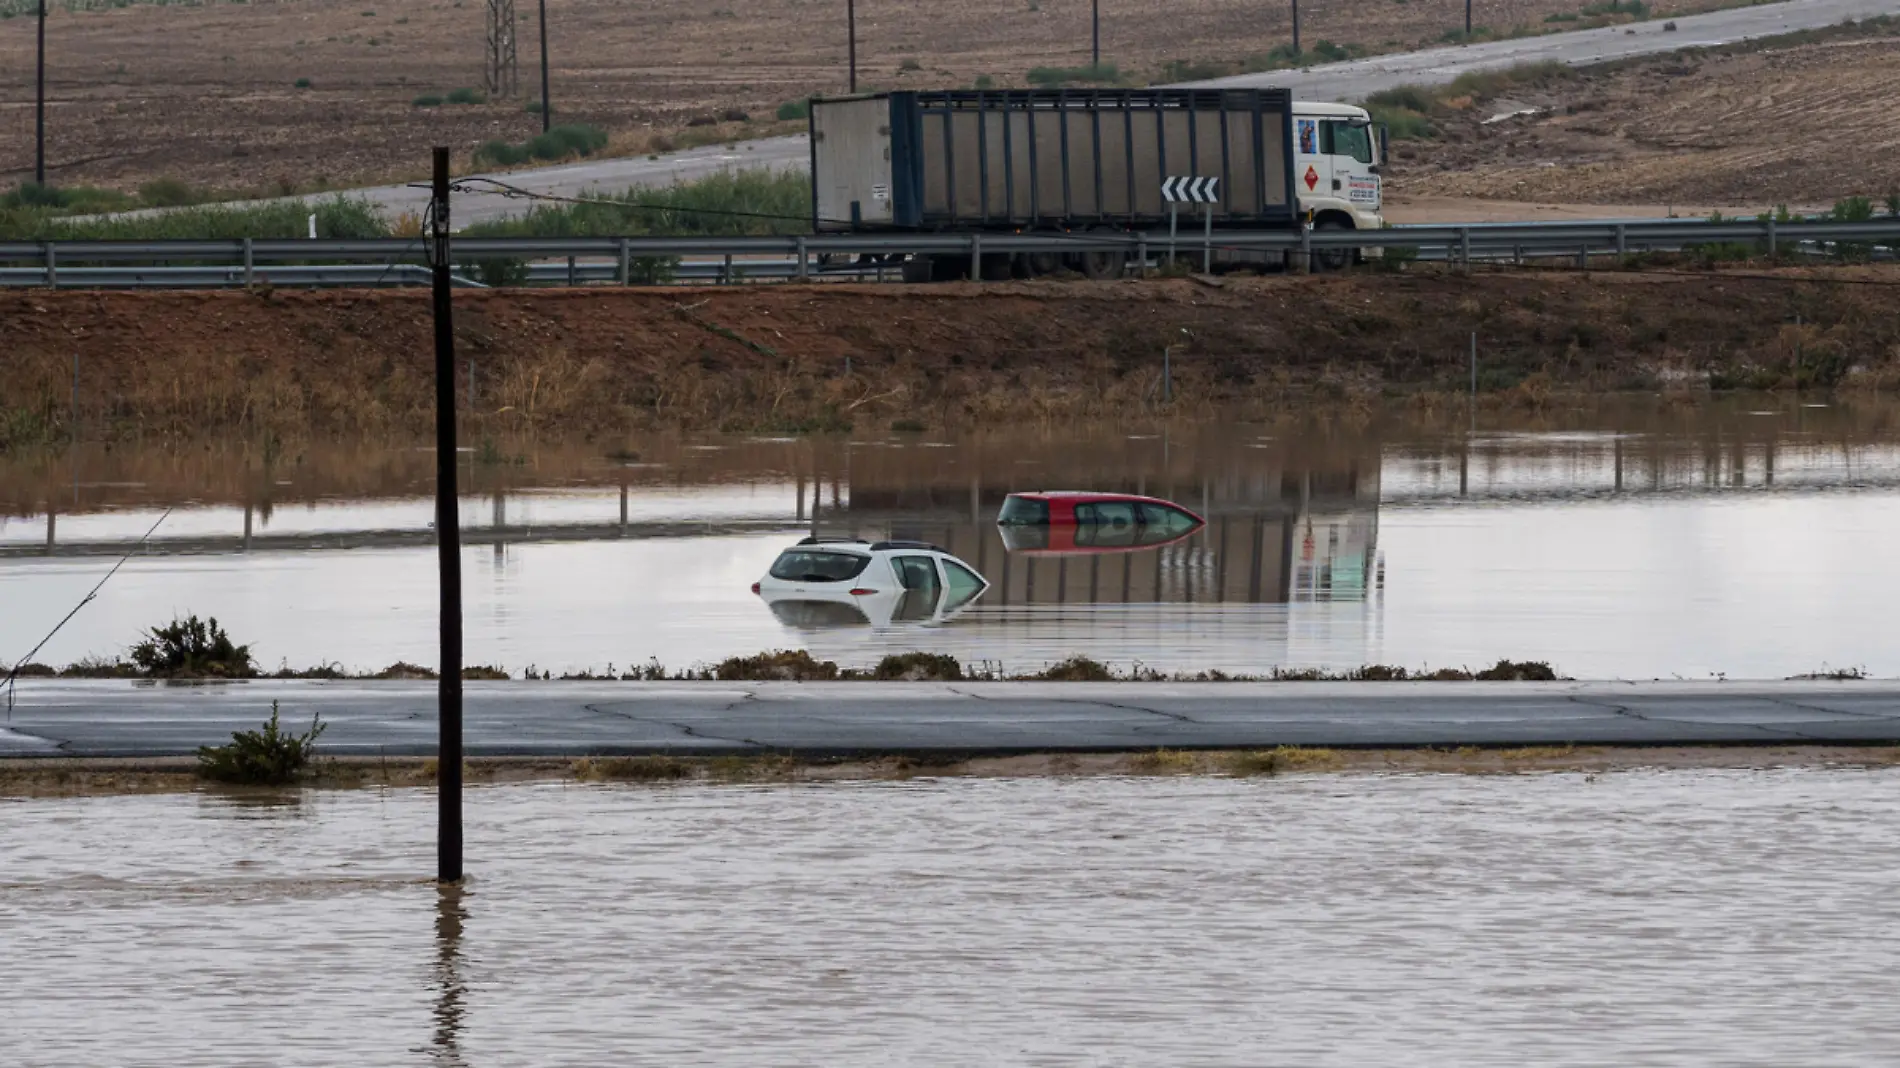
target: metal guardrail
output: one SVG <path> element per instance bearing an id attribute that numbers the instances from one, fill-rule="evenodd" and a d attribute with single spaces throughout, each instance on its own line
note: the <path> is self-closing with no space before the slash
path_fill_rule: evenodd
<path id="1" fill-rule="evenodd" d="M 1222 231 L 1171 240 L 1162 232 L 1068 232 L 917 234 L 870 233 L 740 237 L 470 238 L 453 241 L 453 257 L 462 265 L 487 260 L 525 261 L 527 284 L 633 283 L 655 277 L 652 261 L 668 261 L 658 275 L 686 283 L 892 272 L 905 257 L 917 255 L 988 256 L 1039 253 L 1077 254 L 1118 249 L 1143 266 L 1167 251 L 1194 254 L 1211 245 L 1216 251 L 1300 255 L 1332 249 L 1410 249 L 1422 258 L 1460 262 L 1610 256 L 1728 244 L 1750 245 L 1771 254 L 1802 248 L 1823 251 L 1843 245 L 1900 246 L 1900 217 L 1857 222 L 1686 219 L 1395 226 L 1384 230 Z M 427 281 L 422 239 L 391 238 L 354 240 L 292 239 L 0 242 L 0 285 L 70 287 L 272 285 L 407 285 Z"/>

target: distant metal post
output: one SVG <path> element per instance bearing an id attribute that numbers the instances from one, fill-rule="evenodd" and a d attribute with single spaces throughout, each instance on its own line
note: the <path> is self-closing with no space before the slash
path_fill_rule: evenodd
<path id="1" fill-rule="evenodd" d="M 254 285 L 254 271 L 253 238 L 246 237 L 242 241 L 244 278 L 246 287 Z"/>
<path id="2" fill-rule="evenodd" d="M 1627 238 L 1625 225 L 1618 223 L 1615 229 L 1616 251 L 1619 259 L 1627 255 Z"/>
<path id="3" fill-rule="evenodd" d="M 1212 217 L 1212 202 L 1204 204 L 1204 255 L 1203 274 L 1211 274 L 1211 265 L 1212 243 L 1211 239 Z"/>
<path id="4" fill-rule="evenodd" d="M 1460 238 L 1460 260 L 1463 267 L 1468 269 L 1470 265 L 1471 249 L 1471 237 L 1469 227 L 1461 227 L 1459 232 Z"/>
<path id="5" fill-rule="evenodd" d="M 971 235 L 971 267 L 970 280 L 975 281 L 980 281 L 982 277 L 982 237 L 980 231 L 973 231 Z"/>
<path id="6" fill-rule="evenodd" d="M 806 281 L 809 277 L 809 261 L 805 236 L 797 236 L 796 241 L 797 267 L 797 276 L 800 281 Z"/>
<path id="7" fill-rule="evenodd" d="M 623 286 L 631 284 L 631 262 L 630 243 L 628 239 L 623 237 L 619 242 L 618 272 L 619 274 L 618 281 Z"/>
<path id="8" fill-rule="evenodd" d="M 1767 253 L 1772 260 L 1777 254 L 1777 221 L 1774 215 L 1770 214 L 1767 218 L 1766 226 L 1767 234 Z"/>
<path id="9" fill-rule="evenodd" d="M 541 112 L 543 133 L 549 132 L 551 125 L 551 109 L 546 0 L 539 0 L 539 15 L 541 78 Z"/>
<path id="10" fill-rule="evenodd" d="M 1468 44 L 1473 28 L 1473 16 L 1472 12 L 1473 0 L 1465 0 L 1465 17 L 1464 32 Z"/>
<path id="11" fill-rule="evenodd" d="M 1092 24 L 1092 47 L 1091 52 L 1092 60 L 1091 67 L 1099 69 L 1100 65 L 1099 0 L 1092 0 L 1091 20 Z"/>
<path id="12" fill-rule="evenodd" d="M 46 181 L 45 154 L 45 37 L 48 9 L 47 0 L 40 0 L 38 16 L 37 35 L 36 98 L 36 134 L 35 183 L 44 187 Z"/>
<path id="13" fill-rule="evenodd" d="M 856 61 L 857 55 L 855 25 L 855 0 L 847 0 L 848 42 L 848 91 L 852 94 L 857 93 L 857 78 Z"/>
<path id="14" fill-rule="evenodd" d="M 449 148 L 437 146 L 433 158 L 433 199 L 431 211 L 436 396 L 436 531 L 438 543 L 440 618 L 438 801 L 438 881 L 448 883 L 460 882 L 463 874 L 462 795 L 462 645 L 459 517 L 457 488 L 455 399 L 453 387 L 454 341 L 451 300 Z"/>
<path id="15" fill-rule="evenodd" d="M 51 241 L 43 242 L 46 283 L 49 288 L 58 288 L 56 245 Z"/>
<path id="16" fill-rule="evenodd" d="M 1292 48 L 1295 55 L 1299 54 L 1301 50 L 1300 39 L 1300 17 L 1298 0 L 1291 0 L 1292 30 Z"/>
<path id="17" fill-rule="evenodd" d="M 1146 231 L 1138 231 L 1137 236 L 1137 251 L 1136 272 L 1138 277 L 1145 278 L 1147 274 L 1148 254 Z"/>

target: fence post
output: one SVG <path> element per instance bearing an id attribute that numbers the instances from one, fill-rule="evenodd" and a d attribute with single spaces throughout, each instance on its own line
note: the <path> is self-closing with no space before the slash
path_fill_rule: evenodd
<path id="1" fill-rule="evenodd" d="M 1616 251 L 1619 259 L 1626 256 L 1628 251 L 1627 247 L 1626 226 L 1620 223 L 1615 227 Z"/>
<path id="2" fill-rule="evenodd" d="M 970 281 L 982 281 L 982 236 L 980 231 L 972 231 L 971 236 L 971 262 Z"/>
<path id="3" fill-rule="evenodd" d="M 58 285 L 56 248 L 52 241 L 43 242 L 44 252 L 44 263 L 47 287 L 56 289 Z"/>
<path id="4" fill-rule="evenodd" d="M 1148 258 L 1148 250 L 1145 230 L 1137 234 L 1137 262 L 1136 269 L 1137 277 L 1146 278 Z"/>
<path id="5" fill-rule="evenodd" d="M 1460 263 L 1463 268 L 1468 269 L 1470 265 L 1471 253 L 1471 237 L 1469 227 L 1460 227 L 1459 231 L 1460 247 Z"/>
<path id="6" fill-rule="evenodd" d="M 244 278 L 246 287 L 251 287 L 254 283 L 254 272 L 253 239 L 246 237 L 242 242 Z"/>
<path id="7" fill-rule="evenodd" d="M 567 285 L 573 288 L 577 283 L 576 275 L 577 263 L 577 257 L 570 255 L 567 259 Z"/>
<path id="8" fill-rule="evenodd" d="M 624 286 L 631 284 L 631 264 L 630 243 L 628 239 L 624 237 L 619 240 L 618 253 L 618 283 Z"/>
<path id="9" fill-rule="evenodd" d="M 1589 266 L 1588 262 L 1589 250 L 1587 242 L 1580 245 L 1577 258 L 1578 269 L 1587 271 Z"/>
<path id="10" fill-rule="evenodd" d="M 720 279 L 720 284 L 728 285 L 732 283 L 733 263 L 733 257 L 731 253 L 726 253 L 723 258 Z"/>
<path id="11" fill-rule="evenodd" d="M 1777 257 L 1777 221 L 1774 215 L 1769 214 L 1766 221 L 1767 241 L 1767 252 L 1771 259 Z"/>
<path id="12" fill-rule="evenodd" d="M 805 236 L 799 236 L 796 240 L 797 268 L 797 276 L 800 281 L 809 281 L 809 261 Z"/>

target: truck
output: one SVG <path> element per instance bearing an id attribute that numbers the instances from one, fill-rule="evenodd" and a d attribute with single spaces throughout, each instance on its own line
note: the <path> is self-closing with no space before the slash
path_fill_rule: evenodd
<path id="1" fill-rule="evenodd" d="M 1363 230 L 1383 227 L 1381 169 L 1387 157 L 1388 135 L 1360 106 L 1294 100 L 1286 89 L 1147 88 L 1115 89 L 896 91 L 812 100 L 809 112 L 814 233 L 824 234 L 890 233 L 1114 235 L 1097 250 L 979 255 L 898 255 L 907 281 L 1024 277 L 1075 269 L 1092 278 L 1118 278 L 1132 267 L 1127 234 L 1146 234 L 1150 252 L 1167 250 L 1170 232 L 1185 216 L 1191 229 L 1175 248 L 1197 247 L 1193 230 Z M 1277 266 L 1283 254 L 1220 248 L 1214 256 L 1222 266 Z M 1337 269 L 1377 250 L 1339 248 L 1312 251 L 1313 269 Z M 1212 204 L 1169 202 L 1163 189 L 1196 188 L 1212 188 Z"/>

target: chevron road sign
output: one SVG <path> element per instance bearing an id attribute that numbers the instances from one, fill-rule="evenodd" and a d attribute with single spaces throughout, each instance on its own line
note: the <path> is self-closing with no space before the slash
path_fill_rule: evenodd
<path id="1" fill-rule="evenodd" d="M 1218 202 L 1218 187 L 1220 179 L 1216 177 L 1171 176 L 1164 179 L 1161 187 L 1163 200 L 1169 203 L 1200 203 L 1209 204 Z"/>

